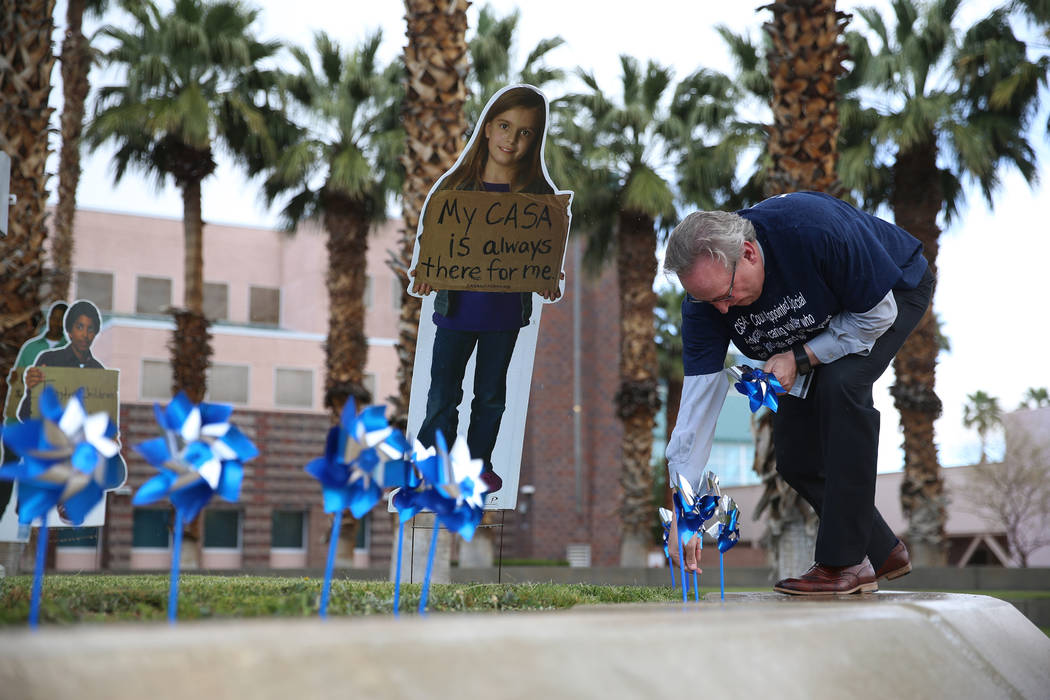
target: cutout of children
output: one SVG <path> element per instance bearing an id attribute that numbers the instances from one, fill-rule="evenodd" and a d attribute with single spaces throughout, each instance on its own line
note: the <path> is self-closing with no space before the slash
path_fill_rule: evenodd
<path id="1" fill-rule="evenodd" d="M 90 395 L 85 400 L 85 407 L 89 413 L 105 409 L 119 431 L 119 373 L 115 370 L 109 370 L 91 354 L 91 347 L 101 329 L 101 315 L 95 304 L 88 300 L 80 299 L 70 305 L 63 318 L 64 329 L 69 339 L 68 345 L 39 353 L 32 365 L 24 372 L 25 392 L 18 410 L 18 418 L 24 421 L 39 414 L 34 402 L 33 389 L 45 381 L 45 368 L 95 370 L 105 370 L 112 375 L 108 403 L 94 404 Z M 105 490 L 113 490 L 124 484 L 127 477 L 127 468 L 122 457 L 119 467 L 108 471 L 105 477 Z M 84 528 L 104 524 L 104 502 L 89 513 L 83 524 Z M 59 506 L 57 520 L 53 515 L 49 515 L 49 526 L 71 525 L 64 517 L 63 507 Z M 70 393 L 78 386 L 87 386 L 87 380 L 78 377 L 73 385 L 67 388 Z"/>
<path id="2" fill-rule="evenodd" d="M 512 509 L 516 500 L 517 482 L 541 303 L 534 303 L 533 293 L 435 290 L 430 284 L 412 279 L 411 293 L 424 298 L 418 337 L 408 428 L 424 446 L 433 446 L 435 433 L 439 429 L 451 447 L 461 422 L 467 422 L 466 440 L 472 457 L 484 460 L 483 480 L 489 488 L 485 506 Z M 455 165 L 438 180 L 427 199 L 442 190 L 509 192 L 543 195 L 572 193 L 557 190 L 549 176 L 543 158 L 549 109 L 545 95 L 529 84 L 505 87 L 491 97 L 471 138 Z M 427 204 L 420 215 L 419 234 L 410 275 L 415 278 Z M 563 271 L 558 289 L 536 295 L 544 304 L 558 300 L 565 282 Z M 469 398 L 469 420 L 461 420 L 460 413 L 466 413 L 465 398 Z M 498 494 L 508 476 L 512 478 L 506 493 Z"/>

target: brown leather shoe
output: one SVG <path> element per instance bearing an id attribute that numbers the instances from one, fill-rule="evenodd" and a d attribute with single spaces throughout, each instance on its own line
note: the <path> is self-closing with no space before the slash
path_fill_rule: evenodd
<path id="1" fill-rule="evenodd" d="M 873 592 L 878 590 L 875 574 L 866 556 L 860 564 L 843 567 L 834 567 L 815 564 L 800 577 L 784 579 L 774 586 L 775 591 L 792 595 L 813 595 L 850 594 L 858 592 Z"/>
<path id="2" fill-rule="evenodd" d="M 875 573 L 876 579 L 884 579 L 891 580 L 904 576 L 912 570 L 909 554 L 903 542 L 898 541 L 883 564 L 879 568 Z"/>

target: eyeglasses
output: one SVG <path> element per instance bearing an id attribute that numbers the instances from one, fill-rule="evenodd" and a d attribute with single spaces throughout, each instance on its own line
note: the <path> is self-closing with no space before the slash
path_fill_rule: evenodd
<path id="1" fill-rule="evenodd" d="M 733 263 L 730 284 L 727 293 L 714 299 L 706 300 L 698 299 L 687 293 L 686 296 L 687 300 L 693 303 L 706 303 L 713 304 L 733 299 L 733 290 L 735 282 L 735 274 L 738 261 Z"/>

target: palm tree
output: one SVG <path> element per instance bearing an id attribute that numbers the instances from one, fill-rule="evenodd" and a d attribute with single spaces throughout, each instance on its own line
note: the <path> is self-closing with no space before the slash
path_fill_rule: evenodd
<path id="1" fill-rule="evenodd" d="M 52 256 L 54 269 L 50 296 L 56 300 L 69 299 L 74 241 L 73 236 L 73 221 L 76 205 L 76 193 L 80 176 L 80 151 L 86 100 L 89 89 L 88 75 L 92 60 L 91 46 L 82 31 L 84 15 L 102 16 L 109 0 L 68 0 L 66 15 L 66 30 L 61 49 L 61 68 L 64 100 L 60 123 L 62 141 L 58 172 L 58 199 L 55 210 Z"/>
<path id="2" fill-rule="evenodd" d="M 937 0 L 919 9 L 912 0 L 893 0 L 896 27 L 891 32 L 877 10 L 858 9 L 878 44 L 874 52 L 863 35 L 851 32 L 847 41 L 856 64 L 855 79 L 885 96 L 874 108 L 849 112 L 874 129 L 845 160 L 848 164 L 840 171 L 846 186 L 859 193 L 869 207 L 888 200 L 898 224 L 921 240 L 932 269 L 935 273 L 939 239 L 938 215 L 950 221 L 963 201 L 962 176 L 974 179 L 991 205 L 1002 167 L 1013 164 L 1030 183 L 1035 175 L 1035 155 L 1026 138 L 1040 85 L 1046 82 L 1046 61 L 1030 62 L 1025 45 L 1012 34 L 1005 10 L 997 10 L 967 31 L 960 42 L 953 22 L 960 0 Z M 895 359 L 896 382 L 892 389 L 904 434 L 905 474 L 901 488 L 902 507 L 909 520 L 908 539 L 914 561 L 921 565 L 944 564 L 945 502 L 933 426 L 942 406 L 933 388 L 938 347 L 933 305 Z"/>
<path id="3" fill-rule="evenodd" d="M 1050 396 L 1046 387 L 1038 388 L 1030 387 L 1026 390 L 1018 409 L 1035 409 L 1050 406 Z"/>
<path id="4" fill-rule="evenodd" d="M 10 157 L 10 192 L 18 199 L 10 209 L 6 236 L 0 236 L 0 406 L 6 405 L 7 379 L 22 343 L 33 336 L 42 319 L 43 250 L 46 236 L 45 213 L 47 190 L 48 127 L 52 110 L 48 105 L 54 59 L 51 46 L 54 0 L 1 0 L 0 5 L 0 151 Z M 6 565 L 11 573 L 17 573 L 22 544 L 0 542 L 0 570 Z M 8 208 L 8 201 L 2 201 L 0 207 Z M 12 492 L 6 490 L 5 503 Z"/>
<path id="5" fill-rule="evenodd" d="M 51 46 L 54 0 L 36 0 L 12 2 L 5 0 L 0 7 L 0 119 L 0 149 L 11 158 L 10 193 L 17 198 L 9 213 L 7 236 L 0 238 L 0 373 L 0 396 L 6 396 L 8 375 L 22 343 L 36 333 L 42 318 L 43 252 L 47 229 L 45 224 L 48 176 L 45 169 L 48 152 L 48 126 L 52 110 L 48 105 L 54 59 Z M 5 200 L 0 206 L 9 207 Z"/>
<path id="6" fill-rule="evenodd" d="M 576 191 L 574 207 L 579 227 L 588 237 L 584 258 L 593 265 L 615 258 L 620 291 L 620 385 L 615 398 L 623 425 L 621 482 L 623 535 L 621 541 L 621 565 L 643 565 L 650 527 L 653 522 L 651 456 L 654 419 L 659 406 L 654 325 L 657 225 L 675 218 L 673 186 L 655 169 L 674 148 L 667 136 L 675 132 L 664 98 L 672 80 L 671 71 L 651 61 L 643 70 L 636 60 L 626 55 L 621 56 L 621 93 L 615 101 L 602 90 L 593 76 L 581 70 L 578 74 L 590 91 L 565 97 L 565 105 L 577 110 L 576 120 L 559 119 L 558 138 L 574 163 L 584 164 L 571 180 Z"/>
<path id="7" fill-rule="evenodd" d="M 465 109 L 468 123 L 472 127 L 476 124 L 487 101 L 497 90 L 511 83 L 527 83 L 541 88 L 546 84 L 563 80 L 566 74 L 561 68 L 547 66 L 544 62 L 548 53 L 565 43 L 560 36 L 540 40 L 529 54 L 520 69 L 512 70 L 510 62 L 510 51 L 515 41 L 515 33 L 520 17 L 520 11 L 516 8 L 504 17 L 498 17 L 491 6 L 486 4 L 480 11 L 474 36 L 468 42 L 471 65 L 468 81 L 470 95 Z"/>
<path id="8" fill-rule="evenodd" d="M 195 401 L 203 400 L 210 354 L 209 336 L 202 306 L 203 272 L 203 223 L 201 215 L 201 182 L 215 170 L 214 150 L 221 145 L 242 156 L 251 169 L 276 152 L 269 128 L 272 115 L 264 99 L 274 77 L 259 65 L 278 51 L 278 42 L 259 42 L 250 30 L 259 12 L 245 8 L 235 1 L 177 0 L 169 14 L 164 14 L 151 2 L 127 4 L 136 25 L 130 30 L 107 26 L 101 33 L 116 43 L 103 57 L 105 63 L 124 69 L 124 84 L 102 87 L 87 135 L 92 150 L 111 141 L 117 148 L 114 156 L 115 178 L 118 182 L 131 165 L 164 182 L 170 176 L 182 193 L 185 252 L 184 308 L 175 312 L 176 329 L 171 345 L 173 356 L 173 391 L 183 390 Z"/>
<path id="9" fill-rule="evenodd" d="M 301 111 L 303 126 L 295 143 L 284 146 L 265 183 L 265 195 L 271 203 L 282 193 L 294 193 L 282 211 L 283 223 L 290 232 L 304 219 L 320 218 L 327 234 L 328 266 L 326 281 L 329 300 L 329 324 L 326 345 L 326 391 L 345 383 L 363 383 L 367 352 L 364 299 L 368 237 L 372 224 L 385 218 L 388 195 L 400 188 L 402 178 L 398 158 L 405 137 L 398 124 L 402 69 L 398 62 L 383 69 L 375 59 L 382 40 L 381 31 L 368 36 L 359 47 L 348 54 L 324 32 L 315 34 L 314 58 L 301 48 L 291 49 L 298 66 L 298 74 L 287 78 L 287 91 Z"/>
<path id="10" fill-rule="evenodd" d="M 987 464 L 987 446 L 988 434 L 995 428 L 1002 425 L 1002 413 L 998 398 L 988 395 L 983 391 L 979 390 L 967 396 L 967 402 L 964 406 L 963 426 L 967 428 L 975 428 L 979 434 L 981 452 L 979 464 Z"/>
<path id="11" fill-rule="evenodd" d="M 403 53 L 406 75 L 406 89 L 402 113 L 406 147 L 402 159 L 405 175 L 402 197 L 404 229 L 400 249 L 390 263 L 403 282 L 398 332 L 398 396 L 394 398 L 396 423 L 403 427 L 407 421 L 421 300 L 408 294 L 408 269 L 411 263 L 420 211 L 430 188 L 453 163 L 462 149 L 467 128 L 463 110 L 468 97 L 465 80 L 469 59 L 466 36 L 468 0 L 405 0 L 407 31 L 407 43 Z"/>

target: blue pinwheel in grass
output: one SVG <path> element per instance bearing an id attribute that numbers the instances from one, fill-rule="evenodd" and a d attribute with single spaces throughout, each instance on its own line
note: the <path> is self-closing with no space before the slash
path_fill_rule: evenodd
<path id="1" fill-rule="evenodd" d="M 385 417 L 385 408 L 381 406 L 370 406 L 358 413 L 352 399 L 345 404 L 338 425 L 330 429 L 326 441 L 325 456 L 314 459 L 304 469 L 321 482 L 325 512 L 336 513 L 348 507 L 355 518 L 363 517 L 382 497 L 383 488 L 402 487 L 415 483 L 414 471 L 409 455 L 409 445 L 403 434 L 390 426 Z"/>
<path id="2" fill-rule="evenodd" d="M 446 463 L 448 471 L 444 482 L 436 488 L 446 499 L 447 505 L 436 512 L 441 523 L 450 531 L 458 534 L 467 540 L 471 540 L 483 517 L 484 493 L 488 490 L 481 478 L 484 460 L 472 458 L 465 440 L 458 437 L 448 456 Z M 437 436 L 438 452 L 445 448 L 443 436 Z"/>
<path id="3" fill-rule="evenodd" d="M 724 494 L 719 501 L 716 522 L 712 524 L 708 531 L 711 536 L 716 539 L 720 553 L 724 553 L 733 547 L 740 539 L 739 524 L 739 509 L 733 498 Z"/>
<path id="4" fill-rule="evenodd" d="M 673 521 L 673 513 L 668 509 L 660 507 L 658 512 L 663 532 L 663 550 L 665 555 L 669 560 L 670 556 L 668 546 L 670 535 L 670 528 Z"/>
<path id="5" fill-rule="evenodd" d="M 465 441 L 458 439 L 450 453 L 443 435 L 438 431 L 435 435 L 435 446 L 423 447 L 417 440 L 413 455 L 413 461 L 418 471 L 418 483 L 399 490 L 393 497 L 393 504 L 399 513 L 400 522 L 405 523 L 422 510 L 431 510 L 446 528 L 470 541 L 483 515 L 483 495 L 487 490 L 480 478 L 483 465 L 482 460 L 472 459 Z"/>
<path id="6" fill-rule="evenodd" d="M 104 492 L 121 486 L 126 478 L 126 468 L 120 457 L 115 426 L 104 411 L 88 415 L 83 404 L 83 389 L 79 389 L 63 407 L 57 394 L 51 386 L 46 386 L 41 393 L 39 404 L 42 418 L 6 426 L 3 433 L 3 440 L 21 459 L 0 469 L 0 479 L 19 481 L 19 523 L 29 524 L 40 518 L 45 518 L 49 510 L 57 505 L 62 505 L 69 520 L 78 526 L 94 506 L 102 499 Z"/>
<path id="7" fill-rule="evenodd" d="M 136 505 L 146 505 L 167 497 L 186 521 L 192 520 L 215 494 L 230 502 L 236 502 L 239 498 L 244 471 L 243 463 L 257 456 L 258 448 L 229 420 L 233 410 L 230 405 L 203 403 L 195 404 L 181 391 L 164 409 L 154 404 L 156 420 L 164 435 L 138 444 L 134 448 L 161 473 L 142 484 L 131 502 Z"/>

